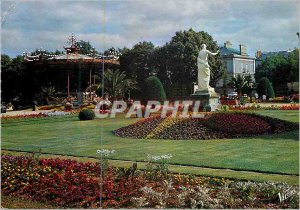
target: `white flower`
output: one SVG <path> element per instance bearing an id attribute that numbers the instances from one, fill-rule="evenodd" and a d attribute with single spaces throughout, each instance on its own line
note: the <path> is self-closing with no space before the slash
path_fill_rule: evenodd
<path id="1" fill-rule="evenodd" d="M 163 155 L 157 156 L 148 154 L 147 157 L 146 161 L 157 161 L 165 159 L 171 159 L 173 156 L 170 154 Z"/>
<path id="2" fill-rule="evenodd" d="M 152 159 L 155 161 L 160 160 L 162 158 L 159 156 L 152 156 Z"/>
<path id="3" fill-rule="evenodd" d="M 171 159 L 173 156 L 170 154 L 166 154 L 168 155 L 161 155 L 161 158 L 164 159 Z"/>
<path id="4" fill-rule="evenodd" d="M 45 114 L 49 116 L 63 116 L 71 114 L 70 113 L 62 111 L 52 111 L 50 112 L 42 112 L 40 113 Z"/>
<path id="5" fill-rule="evenodd" d="M 109 156 L 109 155 L 114 153 L 116 151 L 114 150 L 100 149 L 102 150 L 97 150 L 97 154 L 101 154 L 105 156 Z"/>

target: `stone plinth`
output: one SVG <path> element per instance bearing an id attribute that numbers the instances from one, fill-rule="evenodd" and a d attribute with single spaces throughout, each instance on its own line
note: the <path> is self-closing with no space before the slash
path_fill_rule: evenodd
<path id="1" fill-rule="evenodd" d="M 215 111 L 220 107 L 219 98 L 218 94 L 214 92 L 215 93 L 211 93 L 211 92 L 207 90 L 208 91 L 200 91 L 198 90 L 193 94 L 191 96 L 194 101 L 200 101 L 200 105 L 199 109 L 202 111 L 206 111 L 208 112 Z"/>

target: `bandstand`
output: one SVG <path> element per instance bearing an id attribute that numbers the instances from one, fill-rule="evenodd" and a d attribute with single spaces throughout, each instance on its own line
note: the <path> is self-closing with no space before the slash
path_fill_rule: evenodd
<path id="1" fill-rule="evenodd" d="M 37 53 L 24 53 L 24 57 L 27 67 L 30 71 L 36 71 L 40 72 L 44 75 L 42 81 L 35 81 L 48 85 L 53 85 L 67 94 L 67 98 L 75 94 L 80 105 L 83 101 L 83 97 L 85 90 L 89 90 L 90 99 L 92 99 L 92 85 L 95 85 L 95 75 L 99 76 L 103 74 L 103 70 L 108 69 L 114 69 L 119 67 L 119 60 L 118 60 L 120 53 L 116 51 L 109 52 L 109 54 L 97 54 L 94 48 L 89 54 L 80 54 L 80 48 L 77 43 L 75 36 L 71 35 L 68 40 L 69 47 L 64 47 L 65 51 L 63 54 L 49 54 L 42 50 L 38 50 Z M 27 84 L 31 86 L 35 84 Z"/>

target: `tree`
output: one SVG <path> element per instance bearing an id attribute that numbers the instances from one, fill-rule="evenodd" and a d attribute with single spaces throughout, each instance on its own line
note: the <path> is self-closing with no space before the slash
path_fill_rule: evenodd
<path id="1" fill-rule="evenodd" d="M 123 48 L 122 53 L 120 57 L 120 70 L 125 72 L 128 77 L 135 77 L 137 81 L 139 86 L 141 87 L 145 81 L 146 78 L 150 76 L 152 67 L 151 69 L 152 64 L 151 60 L 152 56 L 151 56 L 154 50 L 154 45 L 150 42 L 139 42 L 138 44 L 134 45 L 132 49 Z"/>
<path id="2" fill-rule="evenodd" d="M 6 72 L 12 69 L 9 68 L 11 68 L 12 60 L 9 56 L 5 54 L 1 54 L 1 66 L 2 72 Z"/>
<path id="3" fill-rule="evenodd" d="M 6 101 L 4 102 L 10 101 L 14 98 L 23 94 L 26 89 L 27 85 L 22 85 L 26 82 L 24 80 L 25 70 L 25 66 L 24 61 L 22 56 L 18 56 L 15 58 L 11 59 L 8 55 L 2 54 L 1 57 L 1 73 L 2 79 L 1 86 L 2 94 L 1 92 L 2 101 Z"/>
<path id="4" fill-rule="evenodd" d="M 290 52 L 288 57 L 287 59 L 290 70 L 290 72 L 287 80 L 289 81 L 287 82 L 299 82 L 299 50 L 300 49 L 296 48 L 291 52 Z"/>
<path id="5" fill-rule="evenodd" d="M 55 87 L 51 86 L 49 87 L 42 87 L 41 90 L 41 96 L 45 98 L 51 98 L 55 96 L 56 92 L 56 91 Z"/>
<path id="6" fill-rule="evenodd" d="M 138 87 L 143 90 L 145 83 L 145 79 L 150 76 L 153 72 L 152 69 L 153 64 L 152 59 L 152 55 L 154 51 L 154 46 L 151 42 L 147 42 L 143 41 L 145 42 L 139 42 L 138 44 L 134 45 L 132 49 L 124 48 L 121 52 L 122 54 L 119 59 L 120 61 L 120 70 L 125 72 L 126 76 L 129 78 L 134 78 L 137 82 Z M 141 93 L 136 93 L 137 96 Z"/>
<path id="7" fill-rule="evenodd" d="M 267 87 L 267 95 L 266 93 L 268 100 L 270 98 L 274 98 L 275 96 L 275 94 L 272 83 L 269 83 Z"/>
<path id="8" fill-rule="evenodd" d="M 120 51 L 120 49 L 117 49 L 113 47 L 110 48 L 104 51 L 104 55 L 109 56 L 118 56 L 118 55 Z"/>
<path id="9" fill-rule="evenodd" d="M 146 85 L 144 93 L 144 103 L 145 105 L 147 101 L 152 100 L 163 102 L 165 99 L 166 101 L 166 96 L 165 91 L 161 82 L 156 76 L 151 76 L 147 78 L 145 82 Z"/>
<path id="10" fill-rule="evenodd" d="M 269 80 L 268 78 L 264 77 L 260 79 L 257 87 L 257 91 L 260 96 L 265 95 L 266 95 L 267 99 L 272 98 L 276 97 L 275 96 L 274 91 L 272 85 Z"/>
<path id="11" fill-rule="evenodd" d="M 281 55 L 278 55 L 280 54 L 269 57 L 268 57 L 264 60 L 261 63 L 256 69 L 255 76 L 256 81 L 259 81 L 262 77 L 266 77 L 271 81 L 273 80 L 274 74 L 278 66 L 282 65 L 282 63 L 286 62 L 285 58 Z"/>
<path id="12" fill-rule="evenodd" d="M 192 88 L 193 82 L 197 82 L 197 57 L 202 44 L 205 43 L 208 49 L 212 51 L 217 51 L 218 47 L 216 43 L 211 36 L 207 33 L 203 31 L 199 32 L 196 32 L 192 29 L 185 31 L 178 31 L 172 39 L 161 48 L 157 49 L 155 55 L 156 63 L 157 65 L 153 68 L 157 68 L 158 76 L 164 76 L 161 78 L 163 83 L 167 83 L 169 79 L 174 86 L 176 84 L 180 86 L 181 96 L 189 95 Z M 209 62 L 211 73 L 210 85 L 214 87 L 218 80 L 223 76 L 224 68 L 219 53 L 218 55 L 210 58 Z"/>
<path id="13" fill-rule="evenodd" d="M 247 75 L 243 76 L 244 79 L 246 84 L 244 86 L 242 89 L 242 93 L 246 93 L 247 95 L 251 95 L 252 89 L 253 89 L 252 86 L 254 82 L 251 75 Z"/>
<path id="14" fill-rule="evenodd" d="M 136 79 L 140 88 L 143 89 L 145 80 L 148 77 L 155 74 L 166 88 L 168 95 L 172 96 L 171 93 L 176 93 L 183 97 L 191 94 L 193 83 L 197 81 L 197 57 L 201 46 L 204 42 L 210 51 L 217 51 L 218 49 L 217 43 L 212 38 L 209 34 L 203 31 L 199 32 L 195 32 L 192 28 L 186 31 L 178 31 L 172 39 L 164 45 L 160 47 L 156 47 L 150 42 L 141 42 L 137 44 L 131 49 L 126 48 L 122 49 L 122 56 L 120 56 L 120 69 L 126 73 L 127 77 L 132 77 Z M 211 69 L 211 74 L 210 85 L 214 87 L 215 85 L 223 75 L 224 67 L 221 61 L 220 53 L 218 55 L 210 58 L 209 62 Z M 173 91 L 175 87 L 177 91 Z"/>
<path id="15" fill-rule="evenodd" d="M 228 81 L 229 77 L 228 79 L 228 72 L 225 68 L 222 78 L 223 84 L 223 94 L 226 95 L 228 94 L 228 87 L 230 86 L 231 82 L 232 81 Z"/>
<path id="16" fill-rule="evenodd" d="M 242 77 L 239 73 L 237 76 L 238 77 L 232 77 L 232 78 L 229 84 L 234 88 L 236 92 L 238 92 L 239 95 L 242 95 L 242 91 L 245 86 L 247 85 L 247 81 L 245 79 L 243 75 Z"/>
<path id="17" fill-rule="evenodd" d="M 118 70 L 113 71 L 109 69 L 105 71 L 104 78 L 104 91 L 105 91 L 109 93 L 111 97 L 116 98 L 123 98 L 128 91 L 137 89 L 137 83 L 134 79 L 130 79 L 126 78 L 125 72 L 121 72 Z M 101 95 L 102 89 L 102 84 L 98 84 L 98 89 L 97 91 L 98 95 Z"/>
<path id="18" fill-rule="evenodd" d="M 261 78 L 266 77 L 271 81 L 273 85 L 275 90 L 280 92 L 280 88 L 285 87 L 286 87 L 288 82 L 299 82 L 299 50 L 297 49 L 292 50 L 294 51 L 289 52 L 288 56 L 284 56 L 280 54 L 275 55 L 270 57 L 268 57 L 264 60 L 262 62 L 256 69 L 256 71 L 255 75 L 256 81 L 259 81 Z"/>
<path id="19" fill-rule="evenodd" d="M 88 54 L 92 52 L 93 48 L 89 41 L 88 41 L 81 40 L 77 42 L 77 46 L 78 46 L 80 50 L 79 53 L 84 54 Z"/>

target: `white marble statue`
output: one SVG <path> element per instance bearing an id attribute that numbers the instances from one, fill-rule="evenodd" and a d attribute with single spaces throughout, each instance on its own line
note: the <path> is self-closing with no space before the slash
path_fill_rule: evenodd
<path id="1" fill-rule="evenodd" d="M 214 88 L 213 88 L 209 86 L 210 78 L 210 70 L 208 62 L 208 54 L 213 55 L 217 55 L 219 52 L 213 53 L 206 49 L 206 45 L 202 43 L 201 48 L 202 48 L 199 53 L 198 56 L 197 60 L 198 72 L 198 91 L 200 91 L 207 92 L 211 94 L 215 94 Z"/>

